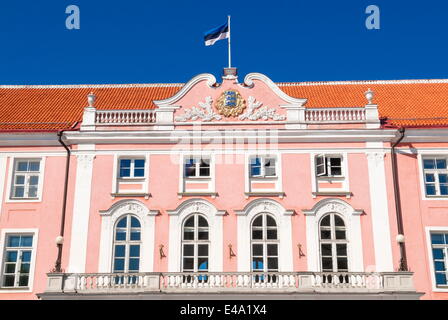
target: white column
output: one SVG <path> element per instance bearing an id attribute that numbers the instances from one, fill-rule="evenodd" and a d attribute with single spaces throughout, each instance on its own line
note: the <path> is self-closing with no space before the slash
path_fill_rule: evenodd
<path id="1" fill-rule="evenodd" d="M 87 246 L 90 208 L 91 196 L 91 190 L 93 167 L 93 161 L 96 155 L 90 154 L 84 154 L 80 155 L 77 155 L 77 163 L 76 182 L 74 196 L 74 201 L 72 225 L 69 264 L 67 272 L 74 273 L 84 273 L 86 264 Z"/>
<path id="2" fill-rule="evenodd" d="M 385 152 L 378 152 L 376 153 L 367 153 L 370 195 L 371 201 L 371 211 L 373 234 L 376 270 L 379 272 L 386 272 L 393 271 L 393 262 L 391 242 L 390 228 L 388 206 L 388 201 L 386 183 L 386 178 L 384 160 Z"/>
<path id="3" fill-rule="evenodd" d="M 4 189 L 7 184 L 8 186 L 8 184 L 5 179 L 6 179 L 6 173 L 7 157 L 3 155 L 0 155 L 0 214 L 1 214 L 3 206 L 3 199 Z M 9 195 L 10 190 L 6 190 L 6 197 L 10 196 Z M 11 161 L 11 165 L 13 165 L 13 161 Z M 43 178 L 44 177 L 40 178 L 43 179 Z"/>

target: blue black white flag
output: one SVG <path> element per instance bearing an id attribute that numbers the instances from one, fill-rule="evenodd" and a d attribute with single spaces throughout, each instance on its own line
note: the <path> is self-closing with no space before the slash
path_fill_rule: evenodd
<path id="1" fill-rule="evenodd" d="M 205 45 L 208 46 L 213 45 L 216 41 L 228 38 L 230 37 L 230 31 L 229 24 L 228 22 L 218 27 L 212 29 L 204 33 L 204 37 Z"/>

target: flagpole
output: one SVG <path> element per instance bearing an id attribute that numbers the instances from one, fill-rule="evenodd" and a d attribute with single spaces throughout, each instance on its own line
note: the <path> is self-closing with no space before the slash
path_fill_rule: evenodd
<path id="1" fill-rule="evenodd" d="M 231 34 L 230 19 L 230 15 L 228 15 L 228 27 L 229 31 L 228 44 L 228 67 L 231 68 Z"/>

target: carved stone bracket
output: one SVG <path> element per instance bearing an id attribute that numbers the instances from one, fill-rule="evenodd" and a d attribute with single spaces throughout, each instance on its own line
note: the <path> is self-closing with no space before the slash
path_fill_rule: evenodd
<path id="1" fill-rule="evenodd" d="M 181 115 L 175 117 L 175 121 L 184 122 L 188 120 L 197 121 L 195 120 L 201 119 L 204 121 L 221 120 L 222 116 L 214 112 L 212 105 L 213 99 L 209 96 L 205 98 L 205 102 L 199 102 L 199 107 L 193 107 L 190 109 L 185 109 L 185 114 Z"/>
<path id="2" fill-rule="evenodd" d="M 239 116 L 239 120 L 246 120 L 246 119 L 254 121 L 259 119 L 266 120 L 271 119 L 275 121 L 285 120 L 287 116 L 277 114 L 275 108 L 270 108 L 266 106 L 261 106 L 264 105 L 260 102 L 257 102 L 255 98 L 249 95 L 248 101 L 248 105 L 247 109 L 245 113 Z"/>

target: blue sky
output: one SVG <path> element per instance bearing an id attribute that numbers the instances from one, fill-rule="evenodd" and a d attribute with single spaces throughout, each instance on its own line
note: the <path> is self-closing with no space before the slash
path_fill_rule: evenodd
<path id="1" fill-rule="evenodd" d="M 238 0 L 215 1 L 191 0 L 138 0 L 116 1 L 94 0 L 58 0 L 22 1 L 17 0 L 0 2 L 0 84 L 48 84 L 185 82 L 196 74 L 209 72 L 218 76 L 227 63 L 227 40 L 219 41 L 213 46 L 205 47 L 202 33 L 225 22 L 229 13 L 232 17 L 232 51 L 233 65 L 239 68 L 240 77 L 250 72 L 262 72 L 277 82 L 300 81 L 400 79 L 448 78 L 448 1 L 360 0 L 274 0 Z M 381 30 L 368 30 L 365 26 L 365 8 L 373 3 L 381 9 Z M 81 13 L 81 30 L 67 30 L 65 8 L 70 5 L 78 5 Z"/>

